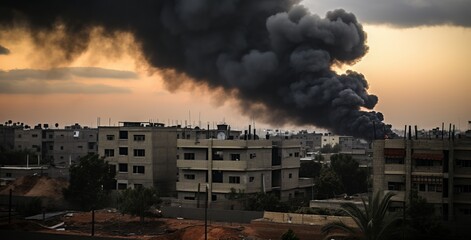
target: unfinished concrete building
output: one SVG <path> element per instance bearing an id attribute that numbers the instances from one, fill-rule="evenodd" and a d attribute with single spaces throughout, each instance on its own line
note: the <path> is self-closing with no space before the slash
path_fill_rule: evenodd
<path id="1" fill-rule="evenodd" d="M 395 207 L 402 208 L 409 200 L 409 196 L 412 189 L 417 189 L 419 195 L 425 198 L 427 202 L 433 204 L 437 214 L 454 227 L 458 227 L 463 223 L 471 223 L 471 138 L 457 138 L 451 137 L 443 139 L 438 138 L 432 139 L 416 139 L 412 138 L 376 140 L 373 147 L 373 163 L 374 191 L 390 191 L 396 194 L 393 198 Z"/>

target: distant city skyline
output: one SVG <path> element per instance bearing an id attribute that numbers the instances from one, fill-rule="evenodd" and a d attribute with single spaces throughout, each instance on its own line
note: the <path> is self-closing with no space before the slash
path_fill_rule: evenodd
<path id="1" fill-rule="evenodd" d="M 46 46 L 36 46 L 25 30 L 20 28 L 4 28 L 0 33 L 0 123 L 10 120 L 24 122 L 30 125 L 41 123 L 68 125 L 76 123 L 95 127 L 99 117 L 103 126 L 111 119 L 112 125 L 120 121 L 152 121 L 165 123 L 178 121 L 182 123 L 186 121 L 198 123 L 200 118 L 203 126 L 224 121 L 240 129 L 244 128 L 255 121 L 257 128 L 302 129 L 328 131 L 310 125 L 298 126 L 291 124 L 270 125 L 255 116 L 243 116 L 238 99 L 227 97 L 225 93 L 201 85 L 169 86 L 163 81 L 160 70 L 150 67 L 138 51 L 139 47 L 130 33 L 119 33 L 113 38 L 101 36 L 99 29 L 95 30 L 89 46 L 83 54 L 71 57 L 69 62 L 61 61 L 65 55 Z M 423 1 L 403 1 L 399 4 L 362 0 L 355 6 L 346 1 L 333 1 L 302 1 L 311 11 L 324 17 L 326 11 L 341 8 L 354 13 L 362 24 L 367 36 L 368 53 L 353 65 L 338 66 L 336 70 L 341 73 L 351 69 L 363 74 L 369 83 L 368 92 L 377 96 L 379 100 L 374 110 L 384 113 L 385 122 L 400 130 L 406 125 L 417 125 L 419 129 L 429 129 L 452 123 L 459 129 L 466 130 L 471 119 L 471 69 L 468 62 L 471 51 L 471 22 L 463 14 L 470 4 L 462 5 L 463 1 L 451 1 L 445 9 L 453 14 L 441 14 L 439 9 L 445 8 L 437 3 L 427 3 Z M 48 41 L 55 42 L 52 35 Z"/>

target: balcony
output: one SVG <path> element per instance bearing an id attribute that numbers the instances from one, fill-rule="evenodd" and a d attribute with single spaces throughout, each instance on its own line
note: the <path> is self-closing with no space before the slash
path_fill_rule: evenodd
<path id="1" fill-rule="evenodd" d="M 183 148 L 208 148 L 212 141 L 212 148 L 231 149 L 235 149 L 256 148 L 272 148 L 272 142 L 268 140 L 225 140 L 207 139 L 191 140 L 177 139 L 177 146 Z"/>
<path id="2" fill-rule="evenodd" d="M 426 199 L 428 203 L 442 203 L 442 192 L 418 192 L 418 195 Z"/>
<path id="3" fill-rule="evenodd" d="M 196 170 L 207 170 L 208 166 L 208 161 L 206 160 L 177 160 L 177 168 L 183 169 Z"/>
<path id="4" fill-rule="evenodd" d="M 243 184 L 227 183 L 213 183 L 212 186 L 212 192 L 217 193 L 228 193 L 232 190 L 230 189 L 233 188 L 237 190 L 239 189 L 245 191 L 247 190 L 247 186 Z M 184 181 L 182 182 L 177 182 L 176 186 L 176 190 L 182 192 L 197 192 L 198 190 L 198 182 L 188 181 Z M 206 192 L 206 183 L 200 183 L 200 192 Z"/>
<path id="5" fill-rule="evenodd" d="M 471 204 L 471 193 L 455 193 L 454 196 L 454 203 L 458 203 Z"/>
<path id="6" fill-rule="evenodd" d="M 404 173 L 405 171 L 405 165 L 403 164 L 385 164 L 384 167 L 385 167 L 384 170 L 386 172 L 399 172 Z"/>
<path id="7" fill-rule="evenodd" d="M 200 184 L 200 192 L 206 192 L 206 187 L 205 189 L 206 183 L 199 183 L 195 181 L 183 181 L 181 182 L 176 182 L 176 189 L 177 191 L 192 192 L 197 192 L 198 190 L 198 184 Z"/>
<path id="8" fill-rule="evenodd" d="M 419 172 L 436 173 L 441 173 L 443 172 L 443 168 L 440 164 L 440 166 L 413 166 L 412 168 L 412 172 Z"/>
<path id="9" fill-rule="evenodd" d="M 229 161 L 225 160 L 227 161 L 213 161 L 213 165 L 212 169 L 215 170 L 234 171 L 243 171 L 247 170 L 247 161 Z"/>
<path id="10" fill-rule="evenodd" d="M 247 189 L 246 185 L 242 184 L 230 183 L 213 183 L 212 186 L 212 192 L 223 193 L 227 193 L 231 192 L 231 188 L 233 188 L 237 190 L 242 190 L 245 192 L 246 188 Z"/>

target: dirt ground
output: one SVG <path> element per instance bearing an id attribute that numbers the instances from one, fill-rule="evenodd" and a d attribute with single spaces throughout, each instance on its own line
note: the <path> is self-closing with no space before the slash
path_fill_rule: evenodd
<path id="1" fill-rule="evenodd" d="M 68 187 L 68 181 L 65 179 L 56 178 L 52 178 L 44 176 L 24 176 L 17 179 L 16 180 L 0 190 L 0 195 L 8 195 L 11 188 L 14 191 L 14 195 L 20 196 L 41 197 L 46 197 L 57 200 L 63 199 L 62 189 Z"/>
<path id="2" fill-rule="evenodd" d="M 157 240 L 205 240 L 205 228 L 204 221 L 181 219 L 159 218 L 148 218 L 141 224 L 139 218 L 121 214 L 112 209 L 95 211 L 95 235 L 104 237 L 127 238 Z M 245 239 L 257 240 L 272 239 L 281 239 L 282 234 L 291 228 L 301 240 L 307 239 L 314 240 L 324 238 L 320 233 L 321 226 L 293 224 L 283 224 L 265 221 L 254 221 L 249 224 L 225 223 L 208 222 L 208 239 L 228 240 Z M 76 212 L 45 221 L 36 221 L 15 220 L 12 224 L 7 224 L 3 221 L 0 222 L 0 229 L 44 232 L 65 234 L 90 235 L 92 226 L 92 212 Z M 0 194 L 8 194 L 10 188 L 14 189 L 15 195 L 28 196 L 48 197 L 57 200 L 62 199 L 62 189 L 68 186 L 68 182 L 62 179 L 54 179 L 46 177 L 32 176 L 22 177 L 0 190 Z M 53 230 L 46 228 L 63 222 L 62 230 Z"/>
<path id="3" fill-rule="evenodd" d="M 181 219 L 157 218 L 146 218 L 145 222 L 141 223 L 138 217 L 134 217 L 118 213 L 112 210 L 100 210 L 95 212 L 95 236 L 122 238 L 144 239 L 149 240 L 204 240 L 204 221 Z M 283 224 L 264 221 L 254 221 L 249 224 L 222 223 L 208 222 L 208 239 L 213 240 L 226 240 L 249 239 L 254 240 L 281 239 L 281 235 L 291 228 L 301 240 L 308 239 L 310 240 L 323 239 L 324 236 L 320 233 L 320 226 L 293 224 Z M 65 234 L 86 235 L 90 235 L 91 231 L 91 222 L 92 216 L 91 212 L 77 212 L 44 222 L 35 222 L 15 221 L 13 224 L 0 226 L 0 229 L 13 229 L 21 231 L 34 231 Z M 65 230 L 52 230 L 42 226 L 52 226 L 63 221 Z"/>

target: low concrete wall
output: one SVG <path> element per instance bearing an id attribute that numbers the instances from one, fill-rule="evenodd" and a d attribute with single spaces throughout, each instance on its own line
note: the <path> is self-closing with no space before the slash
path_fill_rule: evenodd
<path id="1" fill-rule="evenodd" d="M 320 225 L 322 226 L 328 223 L 333 222 L 340 221 L 348 226 L 353 227 L 357 227 L 353 219 L 349 217 L 343 216 L 332 216 L 322 215 L 300 214 L 290 213 L 268 212 L 264 212 L 263 217 L 264 220 L 267 221 L 279 223 L 305 224 L 310 225 Z"/>

